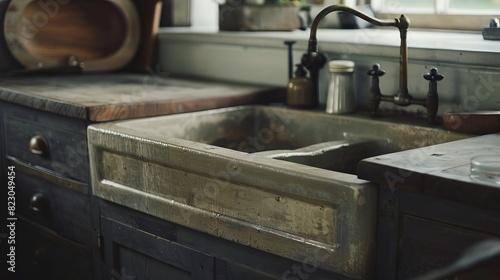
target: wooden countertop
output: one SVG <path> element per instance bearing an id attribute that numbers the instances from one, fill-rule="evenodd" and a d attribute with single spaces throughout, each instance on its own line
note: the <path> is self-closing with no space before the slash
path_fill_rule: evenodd
<path id="1" fill-rule="evenodd" d="M 500 185 L 493 186 L 481 183 L 470 178 L 470 158 L 479 155 L 497 155 L 500 159 L 500 133 L 475 137 L 417 149 L 378 156 L 363 160 L 358 167 L 358 177 L 367 180 L 396 189 L 404 189 L 410 191 L 475 205 L 486 208 L 500 210 Z"/>
<path id="2" fill-rule="evenodd" d="M 157 74 L 148 75 L 142 74 L 95 74 L 93 75 L 34 76 L 7 78 L 0 79 L 0 100 L 62 115 L 97 122 L 186 112 L 223 107 L 266 102 L 279 100 L 279 89 L 274 88 L 193 80 L 168 77 L 162 77 Z"/>

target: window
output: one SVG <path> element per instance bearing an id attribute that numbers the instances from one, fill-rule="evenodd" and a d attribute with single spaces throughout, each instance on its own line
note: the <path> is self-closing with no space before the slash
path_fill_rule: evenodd
<path id="1" fill-rule="evenodd" d="M 489 25 L 490 19 L 494 17 L 500 17 L 500 0 L 398 0 L 372 0 L 371 4 L 378 17 L 385 18 L 393 18 L 398 17 L 402 14 L 407 15 L 411 21 L 411 27 L 434 28 L 468 30 L 479 30 L 485 25 Z"/>

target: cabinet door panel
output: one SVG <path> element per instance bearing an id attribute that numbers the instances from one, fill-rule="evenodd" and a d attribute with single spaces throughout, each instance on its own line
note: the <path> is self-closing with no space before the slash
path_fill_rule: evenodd
<path id="1" fill-rule="evenodd" d="M 117 249 L 116 256 L 119 261 L 119 270 L 112 271 L 112 276 L 119 276 L 123 279 L 128 279 L 137 276 L 141 279 L 164 279 L 187 280 L 191 280 L 191 274 L 190 272 L 148 256 L 123 246 L 118 246 Z"/>
<path id="2" fill-rule="evenodd" d="M 16 223 L 16 273 L 17 279 L 44 280 L 48 279 L 55 280 L 85 280 L 92 279 L 92 265 L 90 259 L 90 250 L 64 238 L 45 231 L 29 224 L 18 219 Z"/>
<path id="3" fill-rule="evenodd" d="M 105 270 L 104 274 L 115 278 L 118 276 L 137 277 L 133 279 L 149 279 L 184 280 L 195 280 L 214 279 L 214 259 L 213 257 L 145 232 L 117 222 L 103 218 L 101 221 L 101 233 L 103 237 L 105 249 Z"/>
<path id="4" fill-rule="evenodd" d="M 469 248 L 479 241 L 496 237 L 467 229 L 431 221 L 409 216 L 404 216 L 402 220 L 402 229 L 400 241 L 400 251 L 398 279 L 410 279 L 436 269 L 442 268 L 449 265 L 456 260 Z"/>

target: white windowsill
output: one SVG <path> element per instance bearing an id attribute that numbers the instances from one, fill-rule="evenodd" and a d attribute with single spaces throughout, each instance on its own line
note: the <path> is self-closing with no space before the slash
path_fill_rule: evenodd
<path id="1" fill-rule="evenodd" d="M 428 60 L 440 63 L 446 63 L 472 65 L 487 67 L 500 67 L 500 41 L 484 40 L 479 32 L 466 32 L 434 31 L 409 29 L 407 40 L 410 60 Z M 287 40 L 294 40 L 298 42 L 294 47 L 295 51 L 306 51 L 309 31 L 298 30 L 287 32 L 231 32 L 189 27 L 171 27 L 169 28 L 161 28 L 159 38 L 162 43 L 170 41 L 181 42 L 206 43 L 260 47 L 286 48 L 283 42 Z M 395 50 L 400 46 L 399 33 L 397 29 L 362 29 L 352 30 L 330 29 L 319 29 L 317 33 L 320 51 L 347 54 L 353 54 L 389 57 L 399 57 L 399 51 Z"/>

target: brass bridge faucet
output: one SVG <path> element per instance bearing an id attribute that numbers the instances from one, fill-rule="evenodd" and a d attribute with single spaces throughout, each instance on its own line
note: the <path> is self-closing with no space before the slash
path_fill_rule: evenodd
<path id="1" fill-rule="evenodd" d="M 406 37 L 410 22 L 409 18 L 404 15 L 391 20 L 384 20 L 375 18 L 365 14 L 358 10 L 341 5 L 334 5 L 324 8 L 315 18 L 311 26 L 309 39 L 308 50 L 302 57 L 302 63 L 310 72 L 311 78 L 314 83 L 316 97 L 318 92 L 319 69 L 323 67 L 326 62 L 326 56 L 318 51 L 318 42 L 316 35 L 319 22 L 328 14 L 335 11 L 343 11 L 354 15 L 365 20 L 370 23 L 379 26 L 393 26 L 399 29 L 401 42 L 400 45 L 400 68 L 399 89 L 397 94 L 393 96 L 389 96 L 381 94 L 379 86 L 379 77 L 385 73 L 378 64 L 373 65 L 373 69 L 368 71 L 368 75 L 372 75 L 372 85 L 370 91 L 370 111 L 372 116 L 377 115 L 378 108 L 381 101 L 390 101 L 398 105 L 407 106 L 413 104 L 418 104 L 427 108 L 427 114 L 429 122 L 433 122 L 437 113 L 438 106 L 437 81 L 443 80 L 444 76 L 438 73 L 436 68 L 430 69 L 432 70 L 423 77 L 430 81 L 429 86 L 429 91 L 426 99 L 414 99 L 408 92 L 408 86 L 407 82 L 408 76 L 407 68 L 408 64 L 408 50 Z"/>

